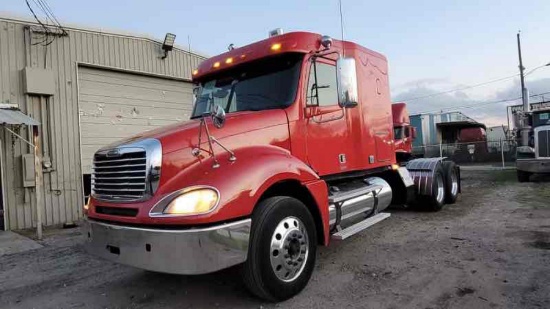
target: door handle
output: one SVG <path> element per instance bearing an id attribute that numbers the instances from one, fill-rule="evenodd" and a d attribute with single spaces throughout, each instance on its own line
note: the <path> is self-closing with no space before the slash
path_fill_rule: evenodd
<path id="1" fill-rule="evenodd" d="M 326 115 L 328 115 L 328 113 L 323 114 L 322 112 L 320 115 L 315 115 L 311 118 L 313 122 L 318 123 L 325 123 L 333 121 L 339 120 L 345 117 L 346 113 L 345 108 L 341 108 L 342 113 L 338 116 L 333 116 L 326 120 L 319 120 L 315 117 Z"/>

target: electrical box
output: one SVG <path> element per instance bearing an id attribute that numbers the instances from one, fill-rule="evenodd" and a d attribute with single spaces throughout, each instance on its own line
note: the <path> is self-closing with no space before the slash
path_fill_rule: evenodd
<path id="1" fill-rule="evenodd" d="M 22 155 L 23 183 L 23 187 L 27 188 L 28 187 L 35 187 L 35 173 L 34 154 L 30 153 L 32 154 L 24 154 Z"/>
<path id="2" fill-rule="evenodd" d="M 24 90 L 25 94 L 38 95 L 42 95 L 49 96 L 54 95 L 55 91 L 55 83 L 54 72 L 50 69 L 46 69 L 27 67 L 22 70 Z"/>

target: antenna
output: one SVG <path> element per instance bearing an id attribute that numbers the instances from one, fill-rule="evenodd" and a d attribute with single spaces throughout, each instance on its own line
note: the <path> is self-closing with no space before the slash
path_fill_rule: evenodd
<path id="1" fill-rule="evenodd" d="M 190 35 L 187 36 L 188 46 L 188 64 L 190 72 L 193 72 L 193 67 L 191 54 L 191 50 Z M 192 79 L 192 74 L 191 77 Z"/>
<path id="2" fill-rule="evenodd" d="M 344 37 L 343 21 L 342 6 L 342 2 L 343 1 L 339 0 L 339 7 L 340 19 L 341 33 L 342 49 L 343 57 L 345 57 Z"/>

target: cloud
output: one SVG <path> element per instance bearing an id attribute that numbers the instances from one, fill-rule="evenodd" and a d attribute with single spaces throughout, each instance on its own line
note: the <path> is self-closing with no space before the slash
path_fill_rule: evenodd
<path id="1" fill-rule="evenodd" d="M 400 88 L 419 87 L 428 85 L 443 84 L 447 84 L 451 81 L 445 78 L 423 78 L 425 79 L 420 79 L 411 81 L 398 85 L 399 89 Z"/>
<path id="2" fill-rule="evenodd" d="M 491 89 L 479 94 L 480 88 L 476 89 L 476 94 L 472 94 L 472 91 L 468 90 L 445 93 L 437 95 L 432 95 L 448 89 L 456 89 L 464 86 L 455 84 L 450 86 L 440 87 L 446 79 L 422 79 L 417 81 L 412 81 L 399 86 L 393 93 L 396 93 L 392 99 L 395 102 L 403 101 L 407 103 L 411 114 L 436 112 L 441 111 L 459 111 L 472 118 L 480 122 L 485 123 L 488 127 L 507 124 L 506 106 L 512 105 L 521 104 L 521 100 L 516 100 L 501 102 L 500 101 L 521 97 L 519 79 L 501 89 Z M 531 97 L 529 102 L 539 102 L 543 100 L 550 100 L 550 78 L 545 78 L 536 80 L 528 81 L 527 87 L 530 89 L 530 95 L 539 94 L 548 92 L 545 97 L 541 96 Z M 408 102 L 407 99 L 413 99 Z"/>

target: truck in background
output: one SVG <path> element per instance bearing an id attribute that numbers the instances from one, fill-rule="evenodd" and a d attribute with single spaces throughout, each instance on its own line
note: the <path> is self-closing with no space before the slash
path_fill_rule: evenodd
<path id="1" fill-rule="evenodd" d="M 416 128 L 411 125 L 410 117 L 407 108 L 406 103 L 402 102 L 392 104 L 392 112 L 395 149 L 397 162 L 406 162 L 410 160 L 412 155 L 412 145 L 417 133 Z"/>
<path id="2" fill-rule="evenodd" d="M 459 128 L 458 137 L 456 143 L 456 148 L 452 157 L 459 162 L 473 162 L 482 161 L 488 155 L 488 149 L 486 129 L 484 125 L 480 124 L 474 126 Z"/>
<path id="3" fill-rule="evenodd" d="M 111 261 L 153 271 L 177 274 L 205 274 L 242 263 L 243 280 L 253 294 L 273 302 L 293 297 L 306 286 L 314 269 L 317 246 L 343 240 L 389 217 L 384 210 L 392 204 L 416 203 L 434 211 L 455 202 L 460 191 L 459 168 L 455 163 L 438 158 L 410 160 L 404 167 L 397 164 L 386 57 L 354 43 L 306 32 L 282 33 L 205 60 L 193 73 L 193 81 L 198 85 L 193 113 L 190 121 L 147 132 L 105 147 L 94 155 L 91 198 L 85 207 L 87 218 L 87 251 Z"/>
<path id="4" fill-rule="evenodd" d="M 520 145 L 517 149 L 517 156 L 516 163 L 517 177 L 519 182 L 528 182 L 532 174 L 546 173 L 550 173 L 550 108 L 546 108 L 528 112 L 523 115 L 530 129 L 529 134 L 528 145 L 521 145 L 521 138 L 519 141 Z"/>
<path id="5" fill-rule="evenodd" d="M 416 128 L 416 137 L 413 142 L 412 153 L 414 157 L 424 157 L 426 158 L 442 156 L 455 158 L 459 162 L 472 162 L 484 156 L 487 152 L 487 141 L 485 125 L 459 112 L 448 112 L 442 113 L 415 114 L 410 116 L 411 125 Z"/>

